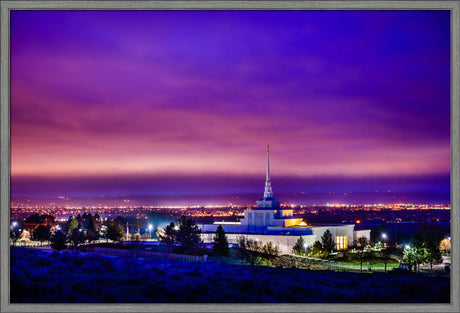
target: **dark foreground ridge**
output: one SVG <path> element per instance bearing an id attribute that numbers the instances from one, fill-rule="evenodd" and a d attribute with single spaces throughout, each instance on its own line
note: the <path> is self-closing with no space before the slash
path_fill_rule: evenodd
<path id="1" fill-rule="evenodd" d="M 166 303 L 188 302 L 203 303 L 262 303 L 266 302 L 299 303 L 305 302 L 318 303 L 339 303 L 343 302 L 356 303 L 445 303 L 450 301 L 449 277 L 414 275 L 400 275 L 379 273 L 367 274 L 326 271 L 316 271 L 293 269 L 285 269 L 227 264 L 210 262 L 204 263 L 192 263 L 161 259 L 140 259 L 100 256 L 67 252 L 52 252 L 28 249 L 11 248 L 11 303 L 96 303 L 100 302 L 139 303 L 161 302 Z"/>

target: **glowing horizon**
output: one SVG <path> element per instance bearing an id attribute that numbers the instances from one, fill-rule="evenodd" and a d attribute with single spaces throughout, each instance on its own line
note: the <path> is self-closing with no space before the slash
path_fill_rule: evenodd
<path id="1" fill-rule="evenodd" d="M 377 178 L 386 177 L 388 189 L 450 189 L 450 20 L 448 11 L 11 11 L 11 171 L 13 195 L 28 193 L 33 181 L 45 195 L 79 187 L 78 192 L 85 192 L 85 176 L 88 193 L 110 189 L 110 179 L 122 179 L 116 189 L 136 193 L 133 181 L 170 177 L 166 185 L 151 184 L 152 193 L 170 188 L 172 193 L 183 193 L 189 186 L 180 182 L 185 177 L 195 177 L 193 191 L 215 193 L 238 184 L 256 192 L 260 188 L 252 177 L 265 178 L 265 145 L 270 143 L 273 190 L 296 188 L 294 182 L 303 184 L 300 189 L 315 188 L 314 179 L 341 177 L 362 181 L 354 185 L 358 191 Z M 287 185 L 277 186 L 277 177 Z M 430 177 L 440 185 L 430 184 Z M 327 192 L 331 184 L 322 187 Z"/>

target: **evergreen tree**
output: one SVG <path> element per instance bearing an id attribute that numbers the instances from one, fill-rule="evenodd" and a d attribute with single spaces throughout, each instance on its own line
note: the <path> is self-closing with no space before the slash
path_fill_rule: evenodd
<path id="1" fill-rule="evenodd" d="M 49 240 L 50 236 L 50 227 L 48 226 L 43 225 L 39 225 L 33 232 L 32 236 L 33 240 L 37 240 L 41 242 Z"/>
<path id="2" fill-rule="evenodd" d="M 69 237 L 72 234 L 73 230 L 77 228 L 78 226 L 78 221 L 77 219 L 70 216 L 67 223 L 68 223 L 68 231 Z"/>
<path id="3" fill-rule="evenodd" d="M 123 237 L 125 235 L 124 231 L 123 226 L 119 224 L 112 221 L 111 220 L 108 224 L 107 231 L 107 237 L 111 240 L 116 241 L 120 241 Z"/>
<path id="4" fill-rule="evenodd" d="M 328 253 L 332 252 L 334 247 L 334 241 L 333 241 L 331 232 L 327 229 L 321 238 L 324 250 L 325 251 Z"/>
<path id="5" fill-rule="evenodd" d="M 294 247 L 293 248 L 293 253 L 296 254 L 300 255 L 304 253 L 305 253 L 305 248 L 304 246 L 305 242 L 302 236 L 300 236 L 297 241 Z"/>
<path id="6" fill-rule="evenodd" d="M 51 238 L 51 247 L 56 250 L 60 251 L 66 248 L 66 244 L 67 238 L 65 234 L 61 231 L 59 230 L 58 232 L 57 230 Z"/>
<path id="7" fill-rule="evenodd" d="M 93 241 L 98 239 L 99 238 L 99 234 L 96 228 L 96 226 L 94 218 L 90 213 L 87 217 L 87 227 L 85 235 L 85 239 L 87 239 L 90 243 Z"/>
<path id="8" fill-rule="evenodd" d="M 316 240 L 318 241 L 315 241 L 312 247 L 311 253 L 315 256 L 319 255 L 323 247 L 320 241 Z"/>
<path id="9" fill-rule="evenodd" d="M 216 230 L 215 236 L 213 238 L 213 253 L 217 256 L 227 256 L 229 255 L 229 251 L 228 240 L 222 225 L 219 225 Z"/>
<path id="10" fill-rule="evenodd" d="M 163 229 L 157 233 L 157 237 L 158 236 L 160 241 L 165 243 L 168 252 L 171 254 L 173 245 L 176 241 L 176 237 L 177 233 L 175 228 L 175 224 L 172 222 Z"/>
<path id="11" fill-rule="evenodd" d="M 181 216 L 178 223 L 179 229 L 176 236 L 177 238 L 177 242 L 181 243 L 185 253 L 189 254 L 202 243 L 201 235 L 201 231 L 198 226 L 193 219 L 184 217 L 186 216 Z"/>

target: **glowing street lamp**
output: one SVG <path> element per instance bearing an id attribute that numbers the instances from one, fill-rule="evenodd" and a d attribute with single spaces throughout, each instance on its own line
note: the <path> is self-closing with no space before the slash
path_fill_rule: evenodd
<path id="1" fill-rule="evenodd" d="M 153 225 L 151 224 L 149 224 L 148 227 L 150 235 L 151 238 L 151 234 L 153 227 Z"/>
<path id="2" fill-rule="evenodd" d="M 17 225 L 17 222 L 15 221 L 13 223 L 12 221 L 12 226 L 14 229 Z"/>
<path id="3" fill-rule="evenodd" d="M 386 240 L 387 236 L 386 233 L 382 233 L 381 237 L 382 237 L 383 241 L 383 245 L 385 248 L 386 244 Z"/>
<path id="4" fill-rule="evenodd" d="M 304 243 L 304 252 L 306 255 L 307 247 L 308 246 L 307 243 Z"/>
<path id="5" fill-rule="evenodd" d="M 410 249 L 411 248 L 410 245 L 405 245 L 405 249 Z"/>

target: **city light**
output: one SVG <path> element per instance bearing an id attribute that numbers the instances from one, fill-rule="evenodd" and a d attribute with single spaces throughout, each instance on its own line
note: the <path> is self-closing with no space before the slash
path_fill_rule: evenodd
<path id="1" fill-rule="evenodd" d="M 386 239 L 387 237 L 386 233 L 382 233 L 382 235 L 381 235 L 383 239 Z"/>
<path id="2" fill-rule="evenodd" d="M 410 249 L 411 248 L 410 245 L 405 245 L 405 249 Z"/>

